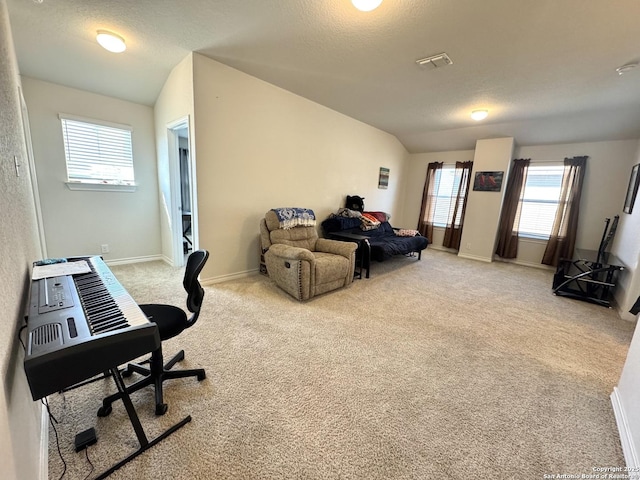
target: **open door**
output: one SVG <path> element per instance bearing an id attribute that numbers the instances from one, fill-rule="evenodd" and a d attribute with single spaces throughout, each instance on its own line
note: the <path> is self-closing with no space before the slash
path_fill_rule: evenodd
<path id="1" fill-rule="evenodd" d="M 191 147 L 188 116 L 168 125 L 169 140 L 168 144 L 171 183 L 171 202 L 173 261 L 174 266 L 184 266 L 186 257 L 193 251 L 197 249 L 197 209 L 195 191 L 195 173 L 194 161 Z"/>

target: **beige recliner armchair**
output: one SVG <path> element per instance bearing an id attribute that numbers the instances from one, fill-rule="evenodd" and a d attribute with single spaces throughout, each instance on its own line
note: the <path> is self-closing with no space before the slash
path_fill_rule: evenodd
<path id="1" fill-rule="evenodd" d="M 269 277 L 282 289 L 300 301 L 352 284 L 354 276 L 356 243 L 331 240 L 318 237 L 315 225 L 315 218 L 311 221 L 307 221 L 302 225 L 283 227 L 276 211 L 270 210 L 260 222 L 261 238 L 261 245 Z"/>

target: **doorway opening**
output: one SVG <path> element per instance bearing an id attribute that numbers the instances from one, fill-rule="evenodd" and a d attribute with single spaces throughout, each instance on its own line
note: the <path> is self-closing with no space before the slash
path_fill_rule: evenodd
<path id="1" fill-rule="evenodd" d="M 184 265 L 189 254 L 197 249 L 197 210 L 195 190 L 195 171 L 193 155 L 190 146 L 189 119 L 186 117 L 169 125 L 169 155 L 171 182 L 172 215 L 172 227 L 173 261 L 174 265 L 180 267 Z"/>

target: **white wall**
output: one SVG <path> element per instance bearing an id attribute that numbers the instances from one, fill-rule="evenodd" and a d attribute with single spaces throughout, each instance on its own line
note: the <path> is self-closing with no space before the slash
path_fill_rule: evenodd
<path id="1" fill-rule="evenodd" d="M 639 407 L 640 399 L 640 329 L 637 325 L 630 345 L 620 379 L 611 396 L 622 445 L 627 466 L 631 468 L 640 468 L 640 411 Z"/>
<path id="2" fill-rule="evenodd" d="M 388 211 L 395 218 L 401 218 L 401 201 L 403 194 L 400 187 L 407 152 L 395 137 L 372 127 L 198 54 L 193 54 L 195 119 L 194 136 L 196 149 L 200 237 L 200 246 L 210 250 L 212 256 L 203 273 L 203 279 L 223 279 L 233 275 L 256 271 L 259 264 L 259 221 L 270 208 L 289 206 L 312 208 L 320 221 L 343 205 L 347 194 L 364 196 L 366 209 Z M 389 188 L 384 190 L 377 188 L 379 167 L 390 168 Z"/>
<path id="3" fill-rule="evenodd" d="M 473 168 L 471 175 L 471 182 L 462 233 L 460 248 L 458 255 L 484 261 L 491 262 L 494 254 L 499 220 L 514 146 L 514 138 L 509 137 L 505 138 L 477 140 Z M 502 187 L 499 192 L 473 191 L 473 186 L 475 175 L 479 171 L 504 171 Z"/>
<path id="4" fill-rule="evenodd" d="M 0 309 L 2 316 L 0 323 L 0 368 L 2 375 L 0 386 L 0 462 L 2 479 L 15 480 L 45 478 L 47 471 L 43 467 L 41 454 L 40 447 L 42 409 L 40 403 L 32 401 L 23 367 L 24 352 L 17 338 L 18 328 L 22 325 L 30 284 L 31 262 L 40 256 L 34 204 L 22 124 L 18 90 L 19 78 L 5 0 L 0 0 L 0 105 L 0 223 L 0 275 L 3 293 L 0 297 Z M 13 159 L 15 155 L 20 165 L 20 177 L 16 176 Z"/>
<path id="5" fill-rule="evenodd" d="M 153 111 L 150 107 L 25 77 L 23 81 L 26 102 L 28 106 L 48 254 L 51 258 L 90 254 L 101 254 L 101 244 L 108 244 L 111 252 L 102 254 L 106 261 L 137 259 L 160 255 L 160 238 L 156 157 L 154 142 Z M 136 192 L 72 191 L 65 185 L 66 177 L 65 156 L 59 112 L 100 120 L 129 125 L 133 128 L 132 139 L 135 178 L 138 185 Z"/>
<path id="6" fill-rule="evenodd" d="M 185 117 L 189 117 L 190 140 L 191 144 L 189 148 L 192 161 L 195 160 L 196 153 L 193 140 L 194 131 L 193 56 L 190 54 L 173 69 L 163 87 L 154 107 L 156 148 L 157 154 L 157 166 L 159 186 L 161 249 L 165 260 L 171 263 L 173 258 L 172 235 L 172 225 L 170 209 L 172 200 L 172 194 L 179 196 L 179 192 L 172 192 L 170 180 L 169 149 L 169 138 L 167 125 Z M 182 225 L 176 226 L 181 229 Z"/>
<path id="7" fill-rule="evenodd" d="M 621 437 L 627 466 L 640 468 L 640 411 L 638 407 L 640 403 L 640 327 L 637 325 L 618 384 L 612 395 L 612 400 Z M 640 199 L 636 199 L 632 213 L 628 214 L 622 213 L 612 252 L 622 259 L 627 267 L 620 286 L 616 293 L 616 299 L 619 306 L 619 312 L 625 319 L 634 320 L 638 317 L 627 312 L 640 294 L 640 273 L 638 269 L 638 261 L 640 257 Z M 640 162 L 640 142 L 638 142 L 636 152 L 626 171 L 628 180 L 632 165 Z M 624 203 L 627 183 L 621 183 L 618 189 Z"/>
<path id="8" fill-rule="evenodd" d="M 619 278 L 619 284 L 616 290 L 615 295 L 621 317 L 630 320 L 635 320 L 637 316 L 627 313 L 640 294 L 640 272 L 638 268 L 638 261 L 640 257 L 640 198 L 637 198 L 631 214 L 621 213 L 617 232 L 610 251 L 620 258 L 626 267 Z M 626 191 L 626 187 L 633 165 L 640 163 L 640 142 L 637 142 L 636 152 L 628 163 L 626 169 L 622 169 L 622 174 L 626 175 L 616 189 L 617 194 L 615 198 L 620 200 L 623 207 Z M 623 182 L 626 177 L 627 183 Z"/>

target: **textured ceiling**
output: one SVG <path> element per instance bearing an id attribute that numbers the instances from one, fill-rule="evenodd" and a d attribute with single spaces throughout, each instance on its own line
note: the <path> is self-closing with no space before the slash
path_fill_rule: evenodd
<path id="1" fill-rule="evenodd" d="M 629 0 L 385 0 L 377 10 L 365 13 L 355 10 L 349 0 L 203 0 L 176 1 L 154 0 L 7 0 L 20 71 L 24 75 L 153 106 L 169 71 L 193 50 L 395 135 L 410 152 L 471 149 L 479 138 L 514 136 L 520 145 L 640 138 L 640 68 L 619 77 L 614 69 L 626 63 L 640 61 L 640 1 Z M 97 29 L 111 29 L 126 38 L 128 49 L 124 54 L 108 54 L 94 40 Z M 436 69 L 417 66 L 414 60 L 446 51 L 454 65 Z M 479 124 L 468 117 L 475 108 L 488 108 L 491 116 Z"/>

